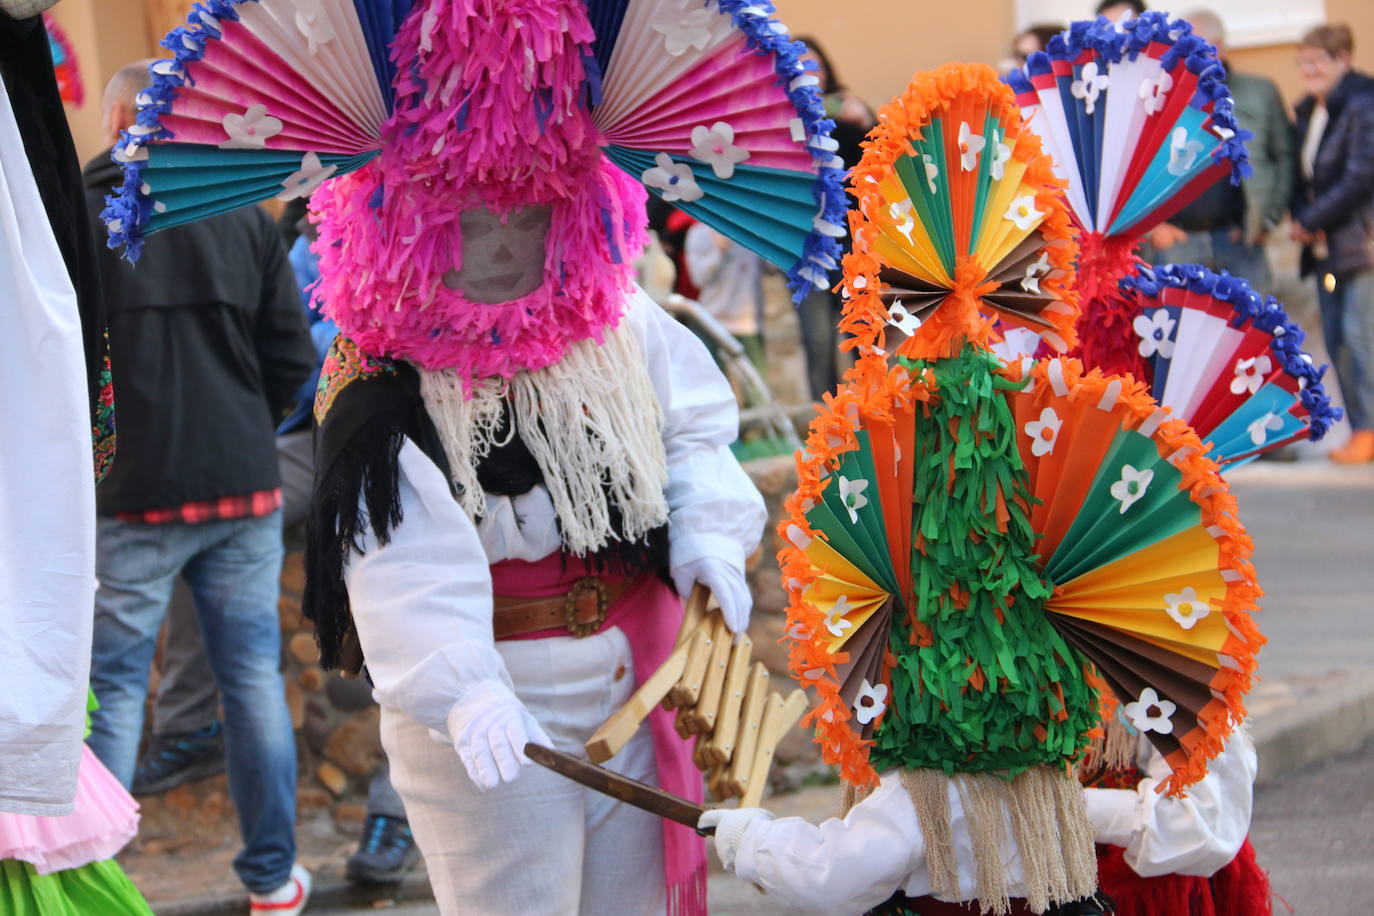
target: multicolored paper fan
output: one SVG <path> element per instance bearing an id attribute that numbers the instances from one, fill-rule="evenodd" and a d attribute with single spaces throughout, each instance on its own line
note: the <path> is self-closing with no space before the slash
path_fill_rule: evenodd
<path id="1" fill-rule="evenodd" d="M 1228 467 L 1251 461 L 1262 453 L 1304 438 L 1319 440 L 1342 413 L 1332 405 L 1321 383 L 1326 366 L 1317 367 L 1311 356 L 1301 349 L 1305 336 L 1276 299 L 1259 295 L 1243 279 L 1211 271 L 1199 265 L 1169 265 L 1145 268 L 1119 282 L 1122 290 L 1137 309 L 1132 324 L 1139 354 L 1147 363 L 1151 395 L 1194 428 L 1211 447 L 1211 458 Z"/>
<path id="2" fill-rule="evenodd" d="M 1055 359 L 1004 366 L 984 350 L 948 360 L 901 362 L 910 379 L 879 392 L 842 389 L 812 429 L 781 557 L 792 598 L 789 623 L 793 671 L 819 695 L 812 720 L 825 757 L 856 785 L 874 781 L 876 765 L 1010 772 L 1075 757 L 1098 722 L 1101 683 L 1172 765 L 1171 792 L 1198 780 L 1240 716 L 1262 639 L 1249 616 L 1259 592 L 1248 559 L 1250 547 L 1224 483 L 1193 430 L 1158 407 L 1138 382 L 1083 371 L 1078 361 Z M 990 476 L 1002 456 L 1010 459 L 1004 476 Z M 956 467 L 953 489 L 941 475 Z"/>
<path id="3" fill-rule="evenodd" d="M 955 65 L 920 76 L 897 102 L 884 108 L 868 140 L 868 151 L 850 179 L 858 207 L 851 214 L 851 232 L 865 234 L 846 295 L 853 297 L 873 285 L 882 298 L 873 311 L 850 310 L 854 318 L 842 328 L 860 338 L 861 344 L 878 344 L 881 326 L 890 325 L 910 336 L 895 351 L 901 354 L 953 355 L 964 341 L 986 342 L 1001 336 L 1001 327 L 1020 326 L 1035 330 L 1061 352 L 1073 344 L 1072 246 L 1070 221 L 1048 156 L 1042 152 L 1038 138 L 1024 128 L 1011 95 L 990 67 Z"/>
<path id="4" fill-rule="evenodd" d="M 1083 230 L 1078 270 L 1085 325 L 1096 333 L 1082 340 L 1082 356 L 1087 363 L 1111 371 L 1141 371 L 1129 348 L 1117 342 L 1116 331 L 1126 331 L 1125 307 L 1116 300 L 1116 281 L 1134 269 L 1133 248 L 1142 234 L 1175 213 L 1221 178 L 1237 182 L 1250 173 L 1244 142 L 1250 135 L 1237 126 L 1223 68 L 1213 46 L 1192 33 L 1189 23 L 1149 11 L 1118 26 L 1104 19 L 1075 23 L 1007 77 L 1031 129 L 1042 136 L 1060 174 L 1068 182 L 1067 195 L 1076 222 Z"/>
<path id="5" fill-rule="evenodd" d="M 44 12 L 42 18 L 48 36 L 51 55 L 58 84 L 60 97 L 64 103 L 79 107 L 85 100 L 84 86 L 76 53 L 65 31 L 49 12 Z"/>
<path id="6" fill-rule="evenodd" d="M 814 77 L 800 58 L 807 50 L 770 17 L 772 4 L 725 0 L 690 5 L 686 0 L 589 0 L 586 11 L 595 32 L 594 54 L 584 59 L 588 103 L 609 157 L 656 193 L 788 270 L 796 293 L 827 284 L 826 272 L 836 267 L 843 227 L 842 173 Z M 141 111 L 114 154 L 126 164 L 126 186 L 105 212 L 112 245 L 125 244 L 133 257 L 144 234 L 253 202 L 309 195 L 323 180 L 358 169 L 380 152 L 389 130 L 405 128 L 391 120 L 396 84 L 391 43 L 407 15 L 446 17 L 442 0 L 206 0 L 162 44 L 176 55 L 153 65 L 154 85 L 141 97 Z M 528 103 L 535 111 L 552 101 L 532 93 Z"/>

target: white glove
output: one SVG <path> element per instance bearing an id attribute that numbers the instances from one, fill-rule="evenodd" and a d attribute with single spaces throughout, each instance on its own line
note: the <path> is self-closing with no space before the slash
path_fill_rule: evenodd
<path id="1" fill-rule="evenodd" d="M 533 763 L 522 750 L 528 741 L 552 747 L 552 742 L 539 724 L 508 687 L 498 681 L 487 681 L 468 692 L 450 711 L 447 720 L 449 734 L 469 777 L 481 792 L 518 778 L 522 768 Z"/>
<path id="2" fill-rule="evenodd" d="M 679 595 L 685 600 L 690 594 L 694 583 L 700 583 L 712 592 L 720 606 L 723 618 L 728 628 L 735 634 L 742 634 L 747 630 L 752 606 L 752 597 L 743 572 L 728 562 L 715 557 L 706 556 L 672 569 L 671 576 Z"/>
<path id="3" fill-rule="evenodd" d="M 775 815 L 765 809 L 756 807 L 731 809 L 711 809 L 704 812 L 699 819 L 697 827 L 702 829 L 710 827 L 715 827 L 714 839 L 716 851 L 725 869 L 733 871 L 737 851 L 748 826 L 756 820 L 772 821 Z"/>

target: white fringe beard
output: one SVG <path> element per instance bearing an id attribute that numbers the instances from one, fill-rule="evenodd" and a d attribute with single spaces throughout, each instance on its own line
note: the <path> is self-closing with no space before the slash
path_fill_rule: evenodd
<path id="1" fill-rule="evenodd" d="M 458 501 L 475 522 L 485 511 L 485 498 L 476 469 L 498 440 L 508 403 L 513 415 L 509 435 L 518 435 L 539 465 L 558 517 L 564 545 L 573 555 L 588 555 L 619 539 L 636 541 L 668 520 L 665 494 L 668 476 L 662 435 L 663 415 L 635 333 L 624 322 L 607 332 L 601 346 L 589 339 L 574 344 L 559 362 L 540 370 L 520 373 L 510 380 L 485 379 L 468 392 L 454 370 L 419 371 L 422 398 L 446 453 Z M 621 531 L 611 529 L 610 503 L 620 510 Z"/>

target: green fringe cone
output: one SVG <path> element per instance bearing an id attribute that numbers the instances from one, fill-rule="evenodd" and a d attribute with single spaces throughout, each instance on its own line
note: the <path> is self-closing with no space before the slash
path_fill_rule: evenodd
<path id="1" fill-rule="evenodd" d="M 1054 589 L 1036 567 L 1035 534 L 1021 505 L 1029 505 L 1027 476 L 1016 446 L 1016 426 L 1005 391 L 1016 386 L 995 373 L 1000 365 L 990 352 L 967 346 L 955 359 L 903 362 L 915 378 L 924 368 L 937 376 L 937 396 L 916 416 L 912 601 L 919 626 L 898 612 L 888 642 L 897 662 L 891 673 L 893 696 L 870 755 L 876 770 L 929 768 L 946 772 L 995 772 L 1009 779 L 1035 765 L 1058 766 L 1080 754 L 1098 717 L 1098 697 L 1083 674 L 1084 662 L 1051 625 L 1042 606 Z M 999 531 L 994 513 L 999 486 L 1011 517 L 1006 532 Z"/>
<path id="2" fill-rule="evenodd" d="M 30 863 L 10 859 L 0 861 L 0 912 L 7 916 L 154 916 L 152 911 L 132 882 L 112 858 L 76 868 L 40 876 Z"/>

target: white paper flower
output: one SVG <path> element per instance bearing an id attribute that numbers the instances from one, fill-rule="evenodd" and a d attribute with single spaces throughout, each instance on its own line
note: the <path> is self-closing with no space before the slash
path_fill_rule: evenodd
<path id="1" fill-rule="evenodd" d="M 1003 339 L 990 344 L 989 348 L 1001 361 L 1005 365 L 1009 365 L 1033 354 L 1037 351 L 1042 339 L 1039 334 L 1026 328 L 1008 327 L 1003 332 Z"/>
<path id="2" fill-rule="evenodd" d="M 888 687 L 884 684 L 873 685 L 865 678 L 853 704 L 856 719 L 860 725 L 868 725 L 885 712 Z"/>
<path id="3" fill-rule="evenodd" d="M 1040 257 L 1037 261 L 1027 267 L 1021 285 L 1024 291 L 1038 294 L 1042 293 L 1039 282 L 1052 270 L 1047 250 Z"/>
<path id="4" fill-rule="evenodd" d="M 699 8 L 688 11 L 677 9 L 666 10 L 651 22 L 651 27 L 664 36 L 666 52 L 672 56 L 680 56 L 690 48 L 704 50 L 710 42 L 712 18 L 716 15 L 711 9 Z"/>
<path id="5" fill-rule="evenodd" d="M 1188 586 L 1179 593 L 1165 594 L 1164 599 L 1168 615 L 1181 627 L 1186 630 L 1192 629 L 1198 621 L 1209 615 L 1211 611 L 1210 605 L 1205 601 L 1199 599 L 1194 587 Z"/>
<path id="6" fill-rule="evenodd" d="M 1032 421 L 1025 424 L 1024 431 L 1032 440 L 1032 454 L 1036 457 L 1042 457 L 1053 452 L 1058 436 L 1063 424 L 1062 420 L 1053 408 L 1047 407 L 1042 410 L 1038 420 Z"/>
<path id="7" fill-rule="evenodd" d="M 1147 115 L 1153 115 L 1164 108 L 1167 94 L 1173 87 L 1173 80 L 1171 74 L 1163 70 L 1156 78 L 1143 80 L 1138 93 L 1143 100 L 1143 106 Z"/>
<path id="8" fill-rule="evenodd" d="M 908 241 L 911 241 L 911 235 L 916 225 L 913 213 L 914 206 L 911 199 L 889 204 L 889 213 L 895 224 L 895 228 L 907 237 Z"/>
<path id="9" fill-rule="evenodd" d="M 919 328 L 922 322 L 917 316 L 909 312 L 901 302 L 897 301 L 890 307 L 888 323 L 909 337 L 913 335 Z"/>
<path id="10" fill-rule="evenodd" d="M 223 117 L 222 124 L 228 139 L 217 146 L 222 149 L 264 149 L 267 140 L 281 132 L 283 128 L 282 121 L 267 114 L 266 105 L 257 104 L 247 108 L 243 114 L 228 113 Z"/>
<path id="11" fill-rule="evenodd" d="M 1185 175 L 1192 169 L 1203 149 L 1203 144 L 1197 140 L 1190 140 L 1187 128 L 1180 126 L 1174 130 L 1171 136 L 1170 155 L 1167 170 L 1170 174 L 1177 177 Z"/>
<path id="12" fill-rule="evenodd" d="M 842 636 L 845 630 L 853 626 L 853 622 L 843 618 L 851 609 L 848 604 L 847 596 L 841 596 L 835 603 L 827 615 L 825 623 L 827 629 L 833 636 L 838 637 Z"/>
<path id="13" fill-rule="evenodd" d="M 977 168 L 978 156 L 986 144 L 986 137 L 973 133 L 968 122 L 961 122 L 958 134 L 958 147 L 961 154 L 961 168 L 965 171 L 971 171 Z"/>
<path id="14" fill-rule="evenodd" d="M 711 165 L 716 177 L 723 179 L 729 179 L 733 176 L 736 165 L 750 158 L 750 152 L 734 144 L 735 129 L 728 122 L 718 121 L 708 128 L 702 124 L 693 128 L 691 134 L 692 148 L 689 153 L 692 157 Z"/>
<path id="15" fill-rule="evenodd" d="M 842 475 L 839 478 L 839 492 L 841 501 L 847 510 L 852 524 L 856 524 L 858 519 L 858 511 L 869 503 L 863 491 L 869 486 L 869 481 L 865 479 L 860 479 L 852 481 Z"/>
<path id="16" fill-rule="evenodd" d="M 1272 372 L 1273 366 L 1272 361 L 1266 353 L 1256 357 L 1237 360 L 1234 377 L 1231 382 L 1230 387 L 1231 392 L 1238 395 L 1248 393 L 1253 394 L 1262 386 L 1266 377 Z"/>
<path id="17" fill-rule="evenodd" d="M 670 202 L 682 201 L 689 202 L 697 200 L 704 196 L 704 192 L 698 185 L 688 164 L 674 161 L 667 152 L 661 152 L 655 157 L 656 166 L 646 170 L 641 174 L 641 179 L 647 186 L 659 189 L 663 200 Z"/>
<path id="18" fill-rule="evenodd" d="M 1142 314 L 1135 317 L 1132 324 L 1133 329 L 1140 338 L 1137 351 L 1144 358 L 1150 358 L 1157 354 L 1166 359 L 1172 359 L 1175 344 L 1172 338 L 1176 322 L 1163 307 L 1150 314 Z"/>
<path id="19" fill-rule="evenodd" d="M 1129 507 L 1144 496 L 1153 478 L 1153 470 L 1149 469 L 1138 470 L 1130 464 L 1124 464 L 1122 468 L 1121 478 L 1110 486 L 1110 495 L 1120 502 L 1120 513 L 1124 514 Z"/>
<path id="20" fill-rule="evenodd" d="M 1000 181 L 1003 177 L 1006 163 L 1011 159 L 1011 149 L 1009 145 L 1003 142 L 1004 134 L 995 130 L 992 132 L 993 150 L 993 158 L 989 167 L 991 179 Z"/>
<path id="21" fill-rule="evenodd" d="M 313 152 L 306 152 L 302 158 L 300 168 L 280 183 L 285 190 L 276 196 L 277 200 L 287 201 L 300 197 L 309 197 L 318 186 L 334 174 L 338 166 L 333 164 L 326 166 L 322 165 L 318 155 Z"/>
<path id="22" fill-rule="evenodd" d="M 935 179 L 940 175 L 940 169 L 930 154 L 923 154 L 922 157 L 928 188 L 931 194 L 937 193 L 937 185 Z"/>
<path id="23" fill-rule="evenodd" d="M 1154 688 L 1146 687 L 1142 691 L 1137 701 L 1124 705 L 1124 712 L 1134 728 L 1143 732 L 1153 731 L 1162 734 L 1171 734 L 1173 730 L 1172 716 L 1177 708 L 1173 702 L 1161 699 Z"/>
<path id="24" fill-rule="evenodd" d="M 1027 195 L 1014 199 L 1004 217 L 1013 222 L 1019 231 L 1027 231 L 1034 227 L 1044 214 L 1036 209 L 1034 195 Z"/>
<path id="25" fill-rule="evenodd" d="M 1253 444 L 1262 446 L 1268 439 L 1270 430 L 1279 431 L 1283 426 L 1283 419 L 1273 411 L 1268 411 L 1262 416 L 1251 422 L 1247 427 L 1247 431 Z"/>
<path id="26" fill-rule="evenodd" d="M 1109 86 L 1110 81 L 1106 74 L 1099 73 L 1096 61 L 1090 61 L 1082 67 L 1079 79 L 1073 81 L 1070 87 L 1072 96 L 1084 100 L 1084 110 L 1087 115 L 1094 114 L 1097 100 L 1101 92 Z"/>
<path id="27" fill-rule="evenodd" d="M 308 42 L 308 53 L 315 56 L 319 47 L 335 39 L 336 33 L 324 7 L 323 0 L 296 0 L 295 25 Z"/>

